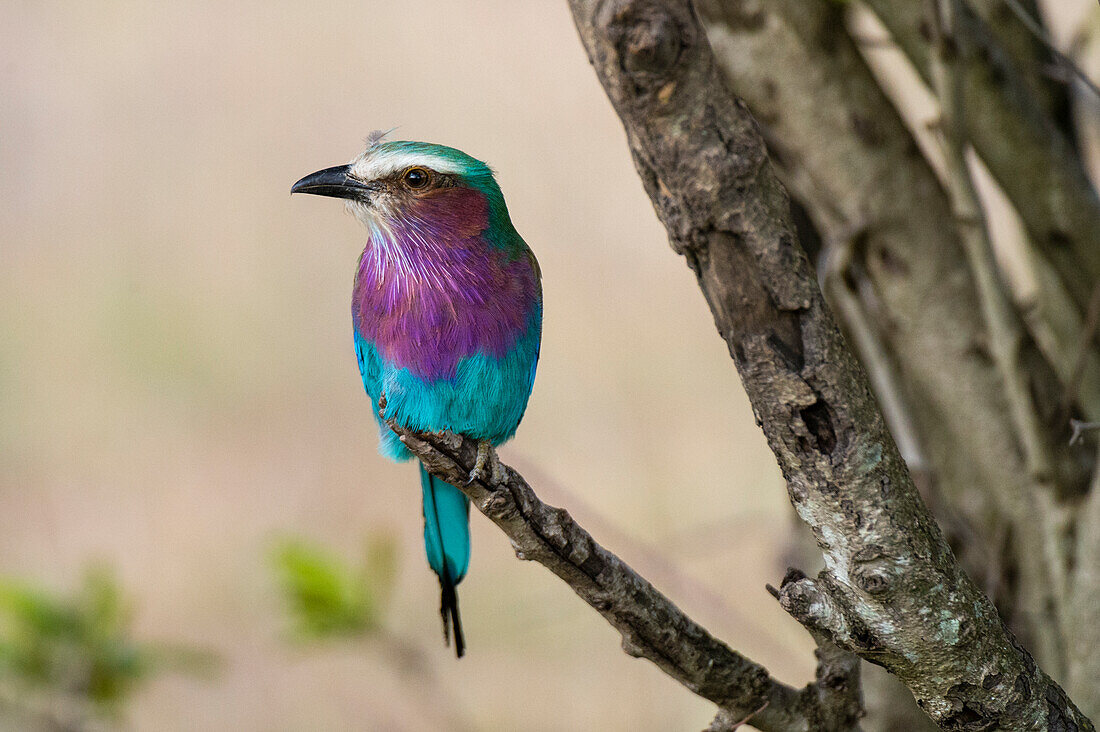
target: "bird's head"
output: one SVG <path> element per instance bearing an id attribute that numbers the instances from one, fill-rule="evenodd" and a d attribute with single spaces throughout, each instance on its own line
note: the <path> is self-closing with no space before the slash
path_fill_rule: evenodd
<path id="1" fill-rule="evenodd" d="M 303 178 L 292 186 L 291 192 L 345 198 L 349 210 L 371 229 L 391 229 L 394 225 L 466 213 L 474 215 L 473 209 L 479 209 L 483 228 L 494 223 L 511 226 L 502 195 L 491 170 L 486 164 L 457 149 L 437 144 L 411 141 L 381 141 L 381 133 L 372 133 L 365 150 L 348 164 L 324 169 Z"/>

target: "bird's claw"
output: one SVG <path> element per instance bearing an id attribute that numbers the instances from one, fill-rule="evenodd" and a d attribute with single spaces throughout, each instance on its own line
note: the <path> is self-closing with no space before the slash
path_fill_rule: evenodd
<path id="1" fill-rule="evenodd" d="M 499 482 L 503 480 L 501 467 L 491 443 L 483 440 L 478 442 L 477 456 L 474 467 L 470 472 L 466 484 L 469 485 L 477 481 L 483 481 L 487 476 L 491 477 L 493 482 Z"/>

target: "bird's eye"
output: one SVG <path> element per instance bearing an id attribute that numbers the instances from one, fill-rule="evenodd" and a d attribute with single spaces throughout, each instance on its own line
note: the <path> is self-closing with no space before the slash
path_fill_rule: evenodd
<path id="1" fill-rule="evenodd" d="M 427 170 L 417 167 L 413 167 L 404 172 L 403 179 L 404 183 L 410 188 L 415 189 L 422 189 L 427 185 L 430 179 L 430 175 Z"/>

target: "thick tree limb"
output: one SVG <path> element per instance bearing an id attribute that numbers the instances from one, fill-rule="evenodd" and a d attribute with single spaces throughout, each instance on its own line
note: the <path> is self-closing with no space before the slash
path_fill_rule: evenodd
<path id="1" fill-rule="evenodd" d="M 1063 444 L 1057 445 L 1056 480 L 1025 469 L 1004 390 L 983 354 L 1001 352 L 1010 339 L 991 337 L 984 324 L 976 286 L 964 256 L 944 194 L 929 163 L 914 153 L 909 133 L 864 64 L 838 18 L 846 10 L 827 0 L 774 0 L 764 5 L 732 1 L 707 0 L 700 5 L 715 53 L 729 83 L 762 124 L 781 178 L 810 212 L 832 255 L 842 251 L 853 258 L 853 269 L 824 268 L 827 295 L 857 344 L 883 407 L 897 413 L 893 391 L 882 394 L 883 372 L 895 368 L 931 472 L 935 510 L 946 525 L 965 568 L 995 597 L 1001 614 L 1046 668 L 1066 679 L 1065 638 L 1091 638 L 1086 614 L 1065 612 L 1069 600 L 1050 579 L 1100 562 L 1100 554 L 1071 552 L 1065 524 L 1081 479 Z M 1080 391 L 1064 400 L 1046 364 L 1025 346 L 1015 367 L 1027 371 L 1028 389 L 1070 407 L 1076 401 L 1086 417 L 1097 410 L 1100 379 L 1091 338 L 1048 263 L 1036 260 L 1040 298 L 1024 310 L 1029 327 L 1063 385 L 1078 383 L 1073 363 L 1080 363 Z M 873 325 L 894 359 L 871 355 L 866 345 L 868 325 Z M 1062 413 L 1043 426 L 1056 436 L 1068 419 Z M 1023 374 L 1017 373 L 1015 403 L 1031 397 L 1018 387 Z M 1090 651 L 1074 642 L 1072 650 L 1079 656 Z M 888 420 L 898 438 L 897 417 Z"/>
<path id="2" fill-rule="evenodd" d="M 477 508 L 499 526 L 510 539 L 518 558 L 537 561 L 555 573 L 622 634 L 622 647 L 627 654 L 649 660 L 693 692 L 717 704 L 721 711 L 713 729 L 724 730 L 749 719 L 758 729 L 780 732 L 810 732 L 814 730 L 853 730 L 859 715 L 858 676 L 844 665 L 844 654 L 823 640 L 819 655 L 818 681 L 798 691 L 770 677 L 766 669 L 734 651 L 708 633 L 618 557 L 598 544 L 565 510 L 543 504 L 520 475 L 492 457 L 493 467 L 489 476 L 466 484 L 477 455 L 477 441 L 450 434 L 416 433 L 390 422 L 390 426 L 431 473 L 463 489 Z"/>
<path id="3" fill-rule="evenodd" d="M 796 619 L 839 645 L 887 668 L 906 684 L 928 714 L 945 729 L 1056 729 L 1068 723 L 1087 730 L 1093 726 L 1007 632 L 990 602 L 962 572 L 917 493 L 871 395 L 865 376 L 846 346 L 821 297 L 811 267 L 795 241 L 786 195 L 772 172 L 761 136 L 743 104 L 729 95 L 690 3 L 652 0 L 570 0 L 575 20 L 593 65 L 625 127 L 638 171 L 675 248 L 691 266 L 738 368 L 760 424 L 788 482 L 789 496 L 823 550 L 826 566 L 816 579 L 788 579 L 779 590 L 780 602 Z"/>
<path id="4" fill-rule="evenodd" d="M 942 521 L 946 505 L 965 567 L 991 592 L 998 592 L 999 605 L 1045 664 L 1056 660 L 1059 625 L 1049 610 L 1063 600 L 1052 595 L 1043 551 L 1048 542 L 1035 518 L 1041 510 L 1035 501 L 1044 487 L 1026 470 L 1002 384 L 984 356 L 991 346 L 975 284 L 951 218 L 950 204 L 929 163 L 918 154 L 908 129 L 877 83 L 845 29 L 843 7 L 829 0 L 773 0 L 765 5 L 709 0 L 701 4 L 706 28 L 726 80 L 762 123 L 779 176 L 804 204 L 825 240 L 830 263 L 841 249 L 849 253 L 855 271 L 825 272 L 856 343 L 867 340 L 863 320 L 871 320 L 894 360 L 890 364 L 881 356 L 863 361 L 881 385 L 884 370 L 895 367 L 904 389 L 879 400 L 896 414 L 903 407 L 912 415 L 931 474 Z M 1031 383 L 1052 385 L 1053 378 L 1037 359 L 1030 359 Z M 1008 589 L 999 570 L 1006 565 L 1018 568 L 1019 579 Z M 843 291 L 860 276 L 871 283 L 859 292 Z M 897 435 L 898 417 L 888 423 Z M 1014 536 L 1007 550 L 1004 536 Z"/>

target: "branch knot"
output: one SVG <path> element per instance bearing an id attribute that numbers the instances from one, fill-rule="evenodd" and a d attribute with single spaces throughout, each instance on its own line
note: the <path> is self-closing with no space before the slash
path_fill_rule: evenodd
<path id="1" fill-rule="evenodd" d="M 662 76 L 677 68 L 677 63 L 682 51 L 693 40 L 686 37 L 688 29 L 671 15 L 669 8 L 650 2 L 632 2 L 612 1 L 604 4 L 596 21 L 597 27 L 601 28 L 618 55 L 620 67 L 638 82 L 648 78 Z"/>

